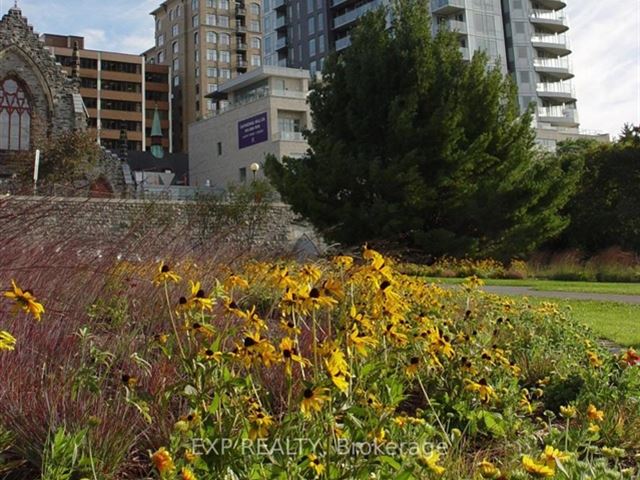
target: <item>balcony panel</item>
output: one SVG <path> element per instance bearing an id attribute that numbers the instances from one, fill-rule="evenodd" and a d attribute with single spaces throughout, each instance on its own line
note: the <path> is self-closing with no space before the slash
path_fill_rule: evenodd
<path id="1" fill-rule="evenodd" d="M 538 83 L 536 89 L 538 96 L 554 102 L 571 103 L 576 101 L 576 96 L 574 88 L 570 83 L 554 82 L 549 82 L 547 83 Z"/>
<path id="2" fill-rule="evenodd" d="M 465 9 L 465 0 L 432 0 L 431 5 L 431 13 L 441 15 L 447 15 L 455 13 L 461 11 Z"/>
<path id="3" fill-rule="evenodd" d="M 550 35 L 538 34 L 532 36 L 531 41 L 533 47 L 554 56 L 564 56 L 569 55 L 571 51 L 568 39 L 565 35 Z"/>
<path id="4" fill-rule="evenodd" d="M 347 35 L 347 36 L 336 40 L 335 47 L 335 51 L 339 51 L 343 50 L 351 45 L 351 40 L 350 36 Z"/>
<path id="5" fill-rule="evenodd" d="M 374 0 L 374 1 L 367 3 L 336 17 L 335 16 L 333 29 L 338 29 L 349 25 L 355 21 L 366 13 L 379 7 L 382 5 L 382 0 Z"/>
<path id="6" fill-rule="evenodd" d="M 543 8 L 551 10 L 560 10 L 565 8 L 566 6 L 566 2 L 562 0 L 537 0 L 537 3 Z"/>
<path id="7" fill-rule="evenodd" d="M 453 19 L 447 19 L 443 21 L 438 21 L 437 26 L 438 31 L 445 30 L 465 35 L 468 33 L 468 28 L 466 22 Z"/>
<path id="8" fill-rule="evenodd" d="M 577 109 L 564 106 L 552 106 L 550 107 L 538 107 L 537 114 L 539 123 L 540 122 L 548 123 L 555 126 L 574 127 L 579 127 L 579 121 Z"/>
<path id="9" fill-rule="evenodd" d="M 562 11 L 540 10 L 533 10 L 530 20 L 538 29 L 555 34 L 560 34 L 569 30 L 568 21 L 567 17 Z"/>
<path id="10" fill-rule="evenodd" d="M 534 58 L 534 65 L 535 71 L 542 75 L 550 77 L 557 80 L 568 80 L 574 77 L 571 64 L 567 57 L 561 58 Z"/>

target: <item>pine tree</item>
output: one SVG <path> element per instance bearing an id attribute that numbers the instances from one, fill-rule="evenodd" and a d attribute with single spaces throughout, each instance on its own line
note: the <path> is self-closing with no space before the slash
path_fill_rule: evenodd
<path id="1" fill-rule="evenodd" d="M 530 112 L 520 115 L 514 83 L 488 62 L 487 56 L 477 53 L 469 63 L 463 60 L 455 34 L 444 32 L 432 37 L 427 4 L 418 0 L 402 0 L 394 5 L 388 28 L 389 12 L 381 11 L 366 15 L 352 34 L 352 46 L 342 54 L 328 57 L 320 84 L 316 84 L 310 98 L 314 128 L 308 135 L 310 150 L 306 158 L 267 161 L 267 173 L 285 201 L 333 239 L 350 245 L 378 238 L 418 247 L 434 255 L 448 254 L 491 255 L 505 257 L 528 252 L 544 240 L 559 233 L 567 223 L 557 212 L 566 202 L 576 175 L 573 167 L 562 165 L 536 150 Z"/>

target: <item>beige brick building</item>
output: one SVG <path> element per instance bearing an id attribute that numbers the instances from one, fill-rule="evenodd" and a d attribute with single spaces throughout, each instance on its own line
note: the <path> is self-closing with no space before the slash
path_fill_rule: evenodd
<path id="1" fill-rule="evenodd" d="M 187 133 L 189 124 L 207 116 L 215 106 L 205 96 L 217 90 L 219 85 L 260 65 L 262 56 L 261 9 L 261 0 L 167 0 L 152 12 L 156 23 L 156 46 L 145 53 L 148 63 L 168 64 L 172 70 L 173 118 L 173 142 L 175 151 L 189 151 Z"/>
<path id="2" fill-rule="evenodd" d="M 308 145 L 301 131 L 311 128 L 310 110 L 307 101 L 309 82 L 309 71 L 264 65 L 224 84 L 212 96 L 219 109 L 208 118 L 191 124 L 189 128 L 190 157 L 189 166 L 189 178 L 192 186 L 208 186 L 224 188 L 230 184 L 251 181 L 253 175 L 251 164 L 256 163 L 261 166 L 255 178 L 263 178 L 263 163 L 267 154 L 273 154 L 280 160 L 283 156 L 298 157 L 306 153 Z"/>

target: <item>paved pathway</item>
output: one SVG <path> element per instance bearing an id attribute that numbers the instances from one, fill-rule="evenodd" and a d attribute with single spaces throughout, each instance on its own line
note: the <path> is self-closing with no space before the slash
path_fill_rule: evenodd
<path id="1" fill-rule="evenodd" d="M 611 294 L 593 293 L 573 292 L 551 291 L 536 290 L 531 287 L 503 286 L 484 286 L 483 289 L 488 292 L 500 295 L 513 295 L 535 297 L 555 298 L 560 299 L 585 300 L 590 300 L 622 303 L 631 304 L 640 304 L 640 295 Z"/>

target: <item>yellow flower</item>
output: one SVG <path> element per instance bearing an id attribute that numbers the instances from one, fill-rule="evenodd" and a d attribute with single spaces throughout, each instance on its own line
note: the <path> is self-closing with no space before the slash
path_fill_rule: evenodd
<path id="1" fill-rule="evenodd" d="M 127 387 L 131 388 L 135 387 L 138 383 L 138 378 L 134 376 L 132 376 L 128 374 L 122 374 L 121 379 L 122 383 Z"/>
<path id="2" fill-rule="evenodd" d="M 170 267 L 163 262 L 161 262 L 158 267 L 158 271 L 154 277 L 153 281 L 154 285 L 158 286 L 165 283 L 172 282 L 176 283 L 180 282 L 181 278 L 175 272 L 171 271 Z"/>
<path id="3" fill-rule="evenodd" d="M 186 468 L 182 468 L 180 476 L 180 480 L 197 480 L 197 478 L 193 472 L 189 469 L 185 467 Z"/>
<path id="4" fill-rule="evenodd" d="M 333 257 L 332 262 L 336 265 L 345 269 L 348 269 L 352 266 L 354 261 L 352 257 L 348 256 L 341 255 Z"/>
<path id="5" fill-rule="evenodd" d="M 244 319 L 246 323 L 249 328 L 253 327 L 257 329 L 266 330 L 267 326 L 266 324 L 260 317 L 256 312 L 256 307 L 252 306 L 250 310 L 243 311 L 239 310 L 236 312 L 237 316 Z"/>
<path id="6" fill-rule="evenodd" d="M 309 465 L 309 467 L 315 472 L 317 476 L 319 476 L 323 474 L 325 470 L 325 466 L 323 465 L 315 454 L 312 453 L 308 455 Z"/>
<path id="7" fill-rule="evenodd" d="M 588 351 L 587 354 L 589 361 L 591 365 L 592 366 L 596 368 L 603 366 L 603 362 L 596 353 L 592 351 Z"/>
<path id="8" fill-rule="evenodd" d="M 465 382 L 468 385 L 464 388 L 468 391 L 474 392 L 479 394 L 480 400 L 484 403 L 488 403 L 492 399 L 498 398 L 497 397 L 494 390 L 491 386 L 487 384 L 486 380 L 483 378 L 477 383 L 465 378 Z"/>
<path id="9" fill-rule="evenodd" d="M 165 473 L 174 472 L 175 468 L 171 454 L 167 451 L 165 447 L 162 447 L 154 453 L 153 453 L 152 457 L 152 461 L 155 467 L 161 475 Z"/>
<path id="10" fill-rule="evenodd" d="M 5 350 L 11 351 L 15 349 L 16 340 L 10 333 L 6 331 L 0 330 L 0 351 Z"/>
<path id="11" fill-rule="evenodd" d="M 557 449 L 550 445 L 546 445 L 544 452 L 541 454 L 540 458 L 545 462 L 548 467 L 554 468 L 556 464 L 556 461 L 565 461 L 569 459 L 570 455 Z"/>
<path id="12" fill-rule="evenodd" d="M 315 389 L 309 388 L 305 389 L 303 393 L 303 397 L 300 408 L 305 417 L 310 417 L 313 412 L 320 412 L 325 401 L 330 400 L 327 395 L 328 389 L 320 387 L 313 388 Z"/>
<path id="13" fill-rule="evenodd" d="M 561 416 L 567 419 L 573 418 L 577 415 L 577 411 L 575 407 L 570 405 L 566 406 L 561 406 L 560 408 L 560 412 Z"/>
<path id="14" fill-rule="evenodd" d="M 432 450 L 429 454 L 425 455 L 423 453 L 420 457 L 420 460 L 435 474 L 439 476 L 443 474 L 447 470 L 438 464 L 441 454 L 436 450 Z"/>
<path id="15" fill-rule="evenodd" d="M 406 366 L 405 368 L 405 372 L 408 377 L 412 377 L 416 375 L 420 366 L 420 358 L 418 357 L 412 357 L 409 362 Z"/>
<path id="16" fill-rule="evenodd" d="M 5 297 L 15 300 L 14 312 L 21 309 L 26 313 L 30 313 L 37 321 L 41 321 L 41 316 L 45 311 L 43 305 L 37 301 L 33 294 L 30 290 L 23 290 L 17 286 L 14 280 L 12 280 L 12 290 L 6 291 L 4 294 Z"/>
<path id="17" fill-rule="evenodd" d="M 550 467 L 543 464 L 539 464 L 534 461 L 530 456 L 525 455 L 522 459 L 522 464 L 524 468 L 530 475 L 534 477 L 539 478 L 551 477 L 555 475 L 555 468 Z"/>
<path id="18" fill-rule="evenodd" d="M 282 358 L 285 364 L 285 372 L 287 376 L 292 376 L 292 366 L 294 362 L 299 364 L 303 368 L 306 366 L 310 366 L 310 362 L 300 356 L 296 347 L 294 340 L 288 337 L 284 337 L 279 346 L 281 352 Z"/>
<path id="19" fill-rule="evenodd" d="M 625 450 L 617 447 L 610 448 L 605 446 L 601 448 L 603 455 L 609 458 L 622 458 L 625 454 Z"/>
<path id="20" fill-rule="evenodd" d="M 223 357 L 223 353 L 219 351 L 213 351 L 212 349 L 208 348 L 204 349 L 199 352 L 200 357 L 204 359 L 204 360 L 220 362 L 221 361 Z"/>
<path id="21" fill-rule="evenodd" d="M 249 283 L 243 278 L 237 275 L 231 275 L 225 280 L 224 285 L 227 289 L 231 289 L 233 287 L 237 287 L 243 289 L 249 288 Z"/>
<path id="22" fill-rule="evenodd" d="M 375 346 L 379 343 L 375 338 L 367 335 L 363 332 L 360 332 L 355 322 L 352 327 L 351 331 L 347 339 L 347 343 L 350 347 L 354 347 L 356 352 L 364 357 L 368 356 L 367 346 Z"/>
<path id="23" fill-rule="evenodd" d="M 269 430 L 273 424 L 273 418 L 269 415 L 265 413 L 259 408 L 257 408 L 248 415 L 248 419 L 251 424 L 251 428 L 249 432 L 249 437 L 252 441 L 258 438 L 264 438 L 268 436 Z"/>
<path id="24" fill-rule="evenodd" d="M 200 282 L 195 282 L 191 281 L 191 295 L 187 302 L 187 307 L 198 308 L 201 310 L 206 310 L 213 311 L 213 303 L 212 299 L 207 296 L 201 286 Z"/>
<path id="25" fill-rule="evenodd" d="M 478 464 L 479 471 L 481 476 L 485 478 L 493 479 L 497 477 L 501 474 L 500 470 L 492 463 L 486 460 L 484 460 Z"/>
<path id="26" fill-rule="evenodd" d="M 190 450 L 186 450 L 184 454 L 185 461 L 189 463 L 193 463 L 197 458 L 197 454 Z"/>
<path id="27" fill-rule="evenodd" d="M 604 419 L 604 413 L 602 410 L 598 410 L 593 404 L 590 404 L 587 409 L 587 416 L 589 420 L 596 421 L 603 421 Z"/>
<path id="28" fill-rule="evenodd" d="M 600 426 L 596 424 L 592 423 L 590 423 L 587 430 L 588 430 L 589 433 L 598 433 L 600 430 Z"/>

